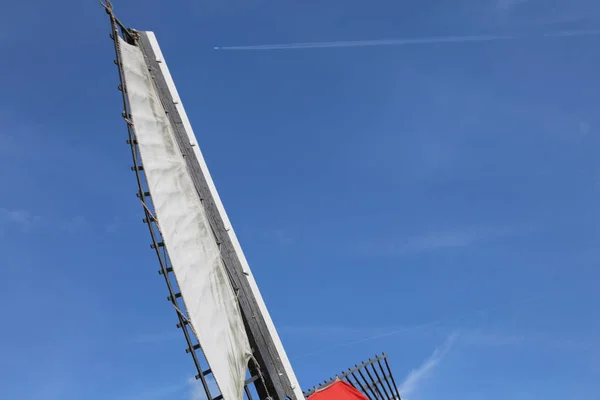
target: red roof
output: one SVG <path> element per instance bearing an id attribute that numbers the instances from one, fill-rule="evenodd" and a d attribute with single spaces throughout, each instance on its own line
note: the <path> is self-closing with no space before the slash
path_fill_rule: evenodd
<path id="1" fill-rule="evenodd" d="M 307 400 L 369 400 L 363 394 L 351 385 L 343 381 L 337 381 L 323 389 L 320 390 L 309 396 Z"/>

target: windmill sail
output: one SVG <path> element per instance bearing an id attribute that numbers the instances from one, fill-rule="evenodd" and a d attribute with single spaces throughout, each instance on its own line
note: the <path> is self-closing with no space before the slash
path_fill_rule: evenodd
<path id="1" fill-rule="evenodd" d="M 340 379 L 355 387 L 353 394 L 371 400 L 399 400 L 400 396 L 385 355 L 364 363 L 305 393 L 301 389 L 213 182 L 157 41 L 153 33 L 126 28 L 115 16 L 109 0 L 103 6 L 110 17 L 118 70 L 123 103 L 123 117 L 126 121 L 133 164 L 140 198 L 152 241 L 151 246 L 158 257 L 160 269 L 170 295 L 168 299 L 174 307 L 187 343 L 186 351 L 191 354 L 207 400 L 253 400 L 253 393 L 257 394 L 260 400 L 303 400 Z M 208 380 L 212 374 L 220 393 L 215 393 Z"/>
<path id="2" fill-rule="evenodd" d="M 191 325 L 198 338 L 224 400 L 242 399 L 246 372 L 251 351 L 238 303 L 201 200 L 197 192 L 154 84 L 141 50 L 119 38 L 122 64 L 133 125 L 135 126 L 136 138 L 159 228 L 162 235 Z"/>
<path id="3" fill-rule="evenodd" d="M 204 178 L 202 195 L 210 201 L 215 219 L 219 226 L 214 227 L 220 235 L 231 267 L 235 265 L 243 277 L 240 283 L 240 293 L 246 294 L 242 300 L 248 300 L 249 304 L 245 302 L 246 312 L 251 311 L 257 324 L 252 327 L 251 343 L 256 350 L 255 354 L 263 368 L 262 374 L 268 375 L 265 384 L 271 387 L 273 392 L 279 394 L 281 398 L 287 397 L 298 400 L 302 400 L 304 396 L 298 381 L 255 279 L 219 196 L 176 88 L 157 40 L 153 32 L 139 32 L 142 46 L 148 53 L 152 53 L 159 73 L 164 80 L 165 88 L 173 102 L 173 106 L 180 120 L 181 127 L 184 132 L 189 143 L 200 174 Z M 259 383 L 259 391 L 263 390 L 265 385 Z M 262 342 L 257 336 L 263 336 Z"/>
<path id="4" fill-rule="evenodd" d="M 196 379 L 201 381 L 207 400 L 253 400 L 252 392 L 262 399 L 285 400 L 303 400 L 304 396 L 215 187 L 157 41 L 153 33 L 126 28 L 115 16 L 110 1 L 106 0 L 104 7 L 110 19 L 123 103 L 123 116 L 126 121 L 138 191 L 152 242 L 169 294 L 168 298 L 175 310 L 187 344 L 186 352 L 191 354 L 197 372 Z M 210 383 L 211 375 L 218 386 L 217 393 Z"/>

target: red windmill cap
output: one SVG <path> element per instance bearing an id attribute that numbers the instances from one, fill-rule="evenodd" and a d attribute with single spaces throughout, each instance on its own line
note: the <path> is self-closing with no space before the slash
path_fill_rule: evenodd
<path id="1" fill-rule="evenodd" d="M 366 396 L 365 396 L 353 386 L 343 381 L 337 381 L 332 384 L 320 390 L 309 396 L 307 400 L 368 400 Z"/>

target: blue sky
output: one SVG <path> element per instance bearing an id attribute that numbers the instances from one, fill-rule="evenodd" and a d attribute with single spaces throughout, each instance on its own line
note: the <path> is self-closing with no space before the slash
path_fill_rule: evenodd
<path id="1" fill-rule="evenodd" d="M 539 38 L 540 33 L 600 28 L 600 5 L 591 0 L 542 0 L 372 1 L 173 0 L 169 6 L 156 0 L 114 0 L 117 15 L 130 26 L 156 32 L 214 178 L 303 387 L 309 387 L 378 352 L 386 351 L 405 399 L 536 399 L 548 396 L 598 400 L 600 364 L 599 278 L 600 95 L 598 36 Z M 0 246 L 2 253 L 0 384 L 5 398 L 152 400 L 198 398 L 188 379 L 195 374 L 150 248 L 132 176 L 106 14 L 95 1 L 8 2 L 0 21 L 0 179 Z M 270 51 L 214 51 L 213 47 L 284 43 L 484 35 L 524 35 L 513 41 Z"/>

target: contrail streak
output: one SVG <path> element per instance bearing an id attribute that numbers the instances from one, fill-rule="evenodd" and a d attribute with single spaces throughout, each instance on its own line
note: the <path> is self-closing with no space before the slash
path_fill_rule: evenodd
<path id="1" fill-rule="evenodd" d="M 454 316 L 450 315 L 425 323 L 392 330 L 360 339 L 346 342 L 339 343 L 335 345 L 306 353 L 300 357 L 311 356 L 340 348 L 352 346 L 362 343 L 393 336 L 403 333 L 414 331 L 423 330 L 440 326 L 446 322 L 457 322 L 474 316 L 481 315 L 485 316 L 495 311 L 501 310 L 505 307 L 492 307 L 475 309 L 464 312 Z M 520 307 L 543 300 L 548 297 L 544 296 L 533 296 L 510 304 L 511 307 Z"/>
<path id="2" fill-rule="evenodd" d="M 377 46 L 398 46 L 428 44 L 455 43 L 482 42 L 523 39 L 529 37 L 570 37 L 600 35 L 600 30 L 584 30 L 580 31 L 567 31 L 543 34 L 539 36 L 509 35 L 487 35 L 465 36 L 454 36 L 423 38 L 403 39 L 366 40 L 350 41 L 312 42 L 302 43 L 278 44 L 214 47 L 215 50 L 234 50 L 238 51 L 247 50 L 282 50 L 305 49 L 334 48 L 362 47 Z"/>

